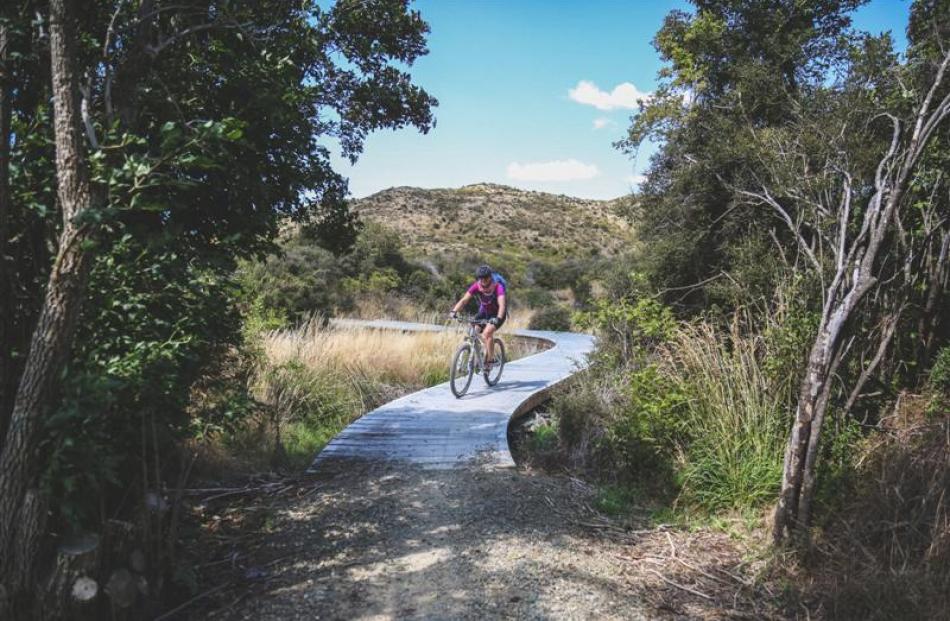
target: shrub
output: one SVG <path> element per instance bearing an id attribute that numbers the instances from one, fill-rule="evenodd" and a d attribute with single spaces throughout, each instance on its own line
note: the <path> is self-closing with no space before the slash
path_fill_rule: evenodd
<path id="1" fill-rule="evenodd" d="M 938 353 L 929 374 L 929 383 L 932 390 L 942 393 L 947 396 L 950 396 L 950 346 L 945 346 Z"/>
<path id="2" fill-rule="evenodd" d="M 529 324 L 529 329 L 536 330 L 567 331 L 571 329 L 571 314 L 569 310 L 561 306 L 552 306 L 538 310 L 534 315 Z"/>
<path id="3" fill-rule="evenodd" d="M 555 297 L 547 290 L 535 287 L 524 289 L 521 295 L 524 302 L 529 308 L 546 308 L 555 304 Z"/>
<path id="4" fill-rule="evenodd" d="M 655 347 L 668 339 L 673 332 L 676 325 L 671 310 L 651 298 L 643 298 L 635 302 L 624 299 L 614 301 L 606 299 L 595 300 L 592 309 L 574 314 L 574 322 L 579 326 L 593 329 L 606 338 L 601 340 L 601 350 L 609 356 L 618 356 L 622 362 L 641 357 Z"/>

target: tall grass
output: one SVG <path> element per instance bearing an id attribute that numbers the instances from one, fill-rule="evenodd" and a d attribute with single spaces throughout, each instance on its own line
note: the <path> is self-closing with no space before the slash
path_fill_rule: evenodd
<path id="1" fill-rule="evenodd" d="M 444 381 L 448 374 L 448 358 L 459 341 L 459 335 L 449 332 L 417 332 L 411 333 L 343 327 L 337 328 L 325 326 L 321 318 L 314 318 L 295 328 L 265 334 L 262 345 L 268 360 L 276 364 L 296 359 L 309 368 L 362 380 L 411 388 L 422 387 Z"/>
<path id="2" fill-rule="evenodd" d="M 658 499 L 675 495 L 680 506 L 700 508 L 712 512 L 727 509 L 751 509 L 773 501 L 781 483 L 782 462 L 796 372 L 778 374 L 774 369 L 792 365 L 776 365 L 776 356 L 783 357 L 785 352 L 771 352 L 769 338 L 737 321 L 725 327 L 706 322 L 670 323 L 657 344 L 637 345 L 628 360 L 603 355 L 579 384 L 556 396 L 553 406 L 567 453 L 574 467 L 590 468 L 605 482 L 652 490 Z"/>
<path id="3" fill-rule="evenodd" d="M 718 331 L 708 323 L 680 324 L 673 339 L 660 350 L 660 369 L 687 397 L 682 409 L 686 432 L 678 456 L 683 498 L 712 510 L 754 506 L 774 499 L 780 484 L 784 443 L 787 429 L 791 379 L 771 379 L 765 369 L 766 344 L 760 335 L 743 334 L 735 322 L 728 331 Z"/>
<path id="4" fill-rule="evenodd" d="M 461 332 L 402 332 L 354 327 L 331 327 L 320 317 L 315 317 L 294 328 L 259 334 L 261 361 L 252 381 L 252 390 L 257 400 L 265 405 L 268 415 L 258 428 L 273 434 L 276 453 L 295 467 L 302 466 L 340 430 L 367 411 L 404 394 L 447 381 L 450 357 L 461 340 Z M 513 359 L 538 351 L 537 346 L 515 339 L 507 338 L 508 358 Z M 260 441 L 251 430 L 240 441 L 246 447 Z"/>

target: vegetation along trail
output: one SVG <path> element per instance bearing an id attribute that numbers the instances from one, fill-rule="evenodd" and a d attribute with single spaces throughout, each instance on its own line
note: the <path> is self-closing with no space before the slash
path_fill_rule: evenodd
<path id="1" fill-rule="evenodd" d="M 327 618 L 351 619 L 428 618 L 569 618 L 632 619 L 682 616 L 707 617 L 769 613 L 754 589 L 733 573 L 747 567 L 737 546 L 724 533 L 691 535 L 660 528 L 641 529 L 613 523 L 593 509 L 596 489 L 576 478 L 515 470 L 505 437 L 509 417 L 522 410 L 552 384 L 584 367 L 594 339 L 588 335 L 534 331 L 514 332 L 554 342 L 550 350 L 510 363 L 496 388 L 474 387 L 468 396 L 456 401 L 445 384 L 403 397 L 370 412 L 338 436 L 319 456 L 299 492 L 273 506 L 266 534 L 243 552 L 233 589 L 211 599 L 198 616 L 253 619 Z M 388 322 L 355 322 L 393 329 L 427 329 L 425 325 Z M 696 589 L 697 580 L 712 582 Z"/>

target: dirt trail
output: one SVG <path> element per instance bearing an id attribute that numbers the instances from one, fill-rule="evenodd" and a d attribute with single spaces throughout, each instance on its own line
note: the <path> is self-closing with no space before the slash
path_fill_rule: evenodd
<path id="1" fill-rule="evenodd" d="M 766 593 L 749 583 L 741 549 L 723 533 L 675 533 L 660 529 L 641 532 L 617 527 L 591 509 L 593 490 L 578 480 L 507 469 L 432 471 L 390 466 L 350 466 L 344 471 L 307 480 L 296 498 L 286 498 L 268 510 L 267 527 L 253 538 L 253 549 L 244 549 L 225 572 L 233 583 L 188 612 L 194 618 L 241 619 L 522 619 L 765 618 L 777 616 Z"/>

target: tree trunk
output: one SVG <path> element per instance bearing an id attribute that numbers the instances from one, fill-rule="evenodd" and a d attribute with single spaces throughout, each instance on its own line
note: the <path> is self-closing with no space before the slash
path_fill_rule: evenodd
<path id="1" fill-rule="evenodd" d="M 10 149 L 12 102 L 12 71 L 8 61 L 10 42 L 8 28 L 0 23 L 0 449 L 5 434 L 13 404 L 13 392 L 15 388 L 12 353 L 14 343 L 13 316 L 14 310 L 12 281 L 14 276 L 11 261 L 9 244 L 12 207 L 9 186 Z"/>
<path id="2" fill-rule="evenodd" d="M 820 431 L 824 418 L 831 385 L 830 381 L 839 362 L 838 349 L 841 335 L 847 316 L 851 312 L 843 307 L 828 321 L 822 321 L 818 335 L 809 355 L 806 375 L 800 386 L 796 418 L 785 452 L 783 482 L 774 517 L 774 536 L 777 543 L 798 529 L 807 526 L 810 513 L 810 499 L 807 494 L 814 488 L 814 474 L 815 458 L 819 445 Z"/>
<path id="3" fill-rule="evenodd" d="M 86 164 L 87 157 L 81 143 L 72 21 L 68 15 L 69 0 L 50 0 L 50 45 L 57 181 L 57 194 L 64 220 L 58 251 L 47 285 L 44 302 L 31 342 L 0 459 L 0 579 L 6 595 L 6 609 L 0 601 L 0 618 L 20 618 L 28 615 L 30 595 L 36 592 L 34 570 L 45 528 L 45 511 L 30 510 L 34 504 L 25 500 L 37 497 L 37 442 L 42 420 L 52 404 L 56 382 L 68 356 L 82 299 L 93 257 L 89 247 L 93 231 L 82 219 L 94 202 Z"/>
<path id="4" fill-rule="evenodd" d="M 796 532 L 807 537 L 816 482 L 821 430 L 828 404 L 832 381 L 843 354 L 841 346 L 845 329 L 855 309 L 869 291 L 878 284 L 875 272 L 876 262 L 889 230 L 893 228 L 905 191 L 927 145 L 938 127 L 950 114 L 950 93 L 944 94 L 933 107 L 950 62 L 950 52 L 947 52 L 937 70 L 929 90 L 916 110 L 915 121 L 904 149 L 900 150 L 901 140 L 905 135 L 897 118 L 892 116 L 893 130 L 891 145 L 877 167 L 874 184 L 875 190 L 863 214 L 862 225 L 856 237 L 848 243 L 849 209 L 844 209 L 839 217 L 839 246 L 837 250 L 835 275 L 825 292 L 825 302 L 817 336 L 810 351 L 806 373 L 801 383 L 795 420 L 785 454 L 782 487 L 773 517 L 773 537 L 776 545 Z M 849 177 L 843 187 L 846 206 L 851 204 L 851 185 Z M 785 213 L 775 200 L 771 201 L 781 213 Z"/>

